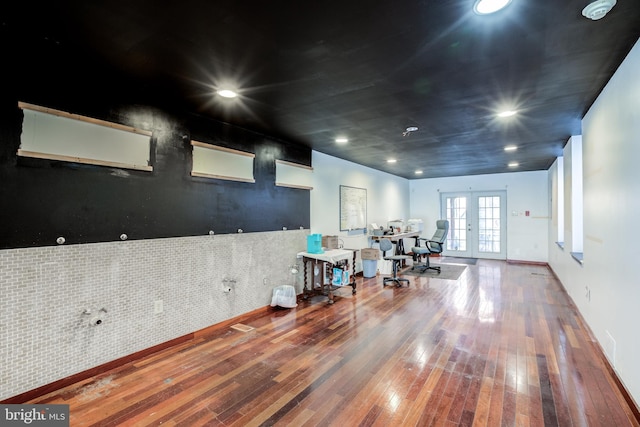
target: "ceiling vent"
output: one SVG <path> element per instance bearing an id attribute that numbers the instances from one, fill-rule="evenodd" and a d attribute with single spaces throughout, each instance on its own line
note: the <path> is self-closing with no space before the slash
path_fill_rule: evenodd
<path id="1" fill-rule="evenodd" d="M 616 0 L 596 0 L 586 6 L 582 11 L 582 15 L 592 20 L 598 20 L 604 17 L 616 4 Z"/>

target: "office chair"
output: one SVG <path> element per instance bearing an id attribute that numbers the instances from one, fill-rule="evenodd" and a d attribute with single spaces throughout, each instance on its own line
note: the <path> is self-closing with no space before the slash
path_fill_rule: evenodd
<path id="1" fill-rule="evenodd" d="M 430 254 L 441 254 L 444 248 L 444 243 L 447 237 L 449 228 L 449 222 L 446 220 L 438 220 L 436 223 L 436 231 L 431 239 L 424 239 L 422 238 L 418 239 L 418 245 L 421 240 L 425 242 L 425 246 L 419 246 L 412 247 L 413 258 L 415 263 L 420 256 L 425 256 L 425 264 L 414 264 L 411 270 L 419 269 L 421 273 L 429 269 L 436 270 L 439 274 L 442 268 L 438 266 L 430 266 Z"/>
<path id="2" fill-rule="evenodd" d="M 407 282 L 407 285 L 409 285 L 409 280 L 405 278 L 401 278 L 397 276 L 398 269 L 401 263 L 405 260 L 411 258 L 410 256 L 406 255 L 396 255 L 386 256 L 386 251 L 393 249 L 393 245 L 390 239 L 386 238 L 382 238 L 379 243 L 380 249 L 384 253 L 383 259 L 392 261 L 393 269 L 393 277 L 385 277 L 383 280 L 383 287 L 389 282 L 395 283 L 397 287 L 401 287 L 403 282 Z"/>

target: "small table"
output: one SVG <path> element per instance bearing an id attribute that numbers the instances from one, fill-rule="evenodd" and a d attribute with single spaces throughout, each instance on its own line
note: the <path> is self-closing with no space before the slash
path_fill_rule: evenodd
<path id="1" fill-rule="evenodd" d="M 416 247 L 418 244 L 418 240 L 420 233 L 419 231 L 414 231 L 412 232 L 396 233 L 394 234 L 378 236 L 370 236 L 373 241 L 378 241 L 379 243 L 380 239 L 386 238 L 396 243 L 396 248 L 395 255 L 404 255 L 404 245 L 403 238 L 409 238 L 414 237 L 416 240 Z"/>
<path id="2" fill-rule="evenodd" d="M 305 252 L 298 253 L 297 257 L 303 259 L 304 267 L 304 283 L 303 298 L 306 299 L 318 293 L 329 296 L 329 304 L 334 304 L 334 296 L 333 291 L 341 287 L 332 285 L 333 273 L 333 268 L 338 267 L 344 269 L 351 270 L 350 277 L 350 283 L 345 286 L 352 286 L 352 294 L 356 294 L 355 268 L 356 254 L 356 250 L 344 249 L 332 249 L 320 254 L 316 254 Z M 308 283 L 308 265 L 312 265 L 312 272 L 316 267 L 320 268 L 317 274 L 313 274 L 314 278 L 319 275 L 320 284 L 316 287 L 313 282 L 309 288 Z M 329 283 L 325 285 L 325 268 L 328 267 Z"/>

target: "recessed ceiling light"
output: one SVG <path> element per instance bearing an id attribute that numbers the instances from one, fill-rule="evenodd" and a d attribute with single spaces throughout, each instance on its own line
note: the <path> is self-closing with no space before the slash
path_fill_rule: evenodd
<path id="1" fill-rule="evenodd" d="M 416 170 L 415 173 L 416 175 L 420 175 L 424 172 L 421 170 Z"/>
<path id="2" fill-rule="evenodd" d="M 518 147 L 514 145 L 504 146 L 504 151 L 516 151 Z"/>
<path id="3" fill-rule="evenodd" d="M 217 93 L 219 95 L 226 98 L 235 98 L 237 95 L 237 93 L 231 90 L 227 89 L 221 89 L 223 90 L 218 90 Z"/>
<path id="4" fill-rule="evenodd" d="M 502 9 L 508 5 L 512 0 L 476 0 L 473 8 L 474 12 L 478 14 L 483 15 L 494 13 Z"/>
<path id="5" fill-rule="evenodd" d="M 409 134 L 418 130 L 418 127 L 416 126 L 410 126 L 406 128 L 406 130 L 401 134 L 404 136 L 408 136 Z"/>
<path id="6" fill-rule="evenodd" d="M 510 162 L 508 165 L 508 167 L 513 168 L 515 168 L 519 166 L 519 163 L 517 162 Z"/>
<path id="7" fill-rule="evenodd" d="M 388 158 L 387 163 L 396 163 L 397 161 L 398 160 L 391 158 L 393 159 L 389 159 Z"/>
<path id="8" fill-rule="evenodd" d="M 505 117 L 509 117 L 513 116 L 517 114 L 517 111 L 515 110 L 506 110 L 497 114 L 498 116 L 503 118 Z"/>
<path id="9" fill-rule="evenodd" d="M 349 141 L 348 138 L 344 137 L 337 137 L 335 140 L 335 142 L 340 144 L 347 143 Z"/>

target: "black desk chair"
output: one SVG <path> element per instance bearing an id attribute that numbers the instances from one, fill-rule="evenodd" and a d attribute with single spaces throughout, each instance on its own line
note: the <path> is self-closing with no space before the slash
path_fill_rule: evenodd
<path id="1" fill-rule="evenodd" d="M 447 237 L 449 228 L 449 222 L 446 220 L 438 220 L 436 223 L 436 231 L 431 239 L 417 239 L 425 242 L 425 246 L 417 246 L 412 248 L 412 252 L 414 255 L 414 262 L 416 262 L 418 257 L 426 256 L 425 264 L 414 264 L 411 270 L 419 269 L 421 273 L 429 269 L 431 269 L 441 272 L 441 267 L 437 266 L 431 266 L 429 258 L 430 254 L 441 254 L 444 248 L 444 243 Z"/>
<path id="2" fill-rule="evenodd" d="M 406 260 L 412 258 L 407 255 L 396 255 L 386 256 L 386 252 L 393 249 L 393 244 L 390 239 L 386 238 L 382 238 L 379 243 L 380 249 L 384 253 L 383 259 L 392 261 L 393 265 L 393 277 L 385 277 L 383 280 L 383 287 L 389 282 L 395 283 L 397 287 L 402 287 L 402 282 L 406 282 L 409 286 L 409 280 L 405 278 L 401 278 L 397 276 L 398 269 L 401 263 Z"/>

